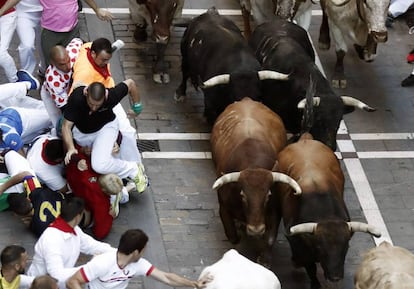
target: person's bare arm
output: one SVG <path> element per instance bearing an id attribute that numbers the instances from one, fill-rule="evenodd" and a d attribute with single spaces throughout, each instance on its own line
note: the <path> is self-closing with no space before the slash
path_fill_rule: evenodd
<path id="1" fill-rule="evenodd" d="M 191 287 L 199 289 L 205 288 L 207 283 L 211 281 L 213 279 L 209 276 L 204 279 L 196 281 L 190 280 L 184 277 L 178 275 L 174 273 L 166 272 L 160 270 L 156 268 L 154 268 L 154 269 L 149 276 L 172 287 Z"/>
<path id="2" fill-rule="evenodd" d="M 0 8 L 0 16 L 1 16 L 7 11 L 11 8 L 15 6 L 16 4 L 20 2 L 20 0 L 7 0 L 4 5 Z"/>
<path id="3" fill-rule="evenodd" d="M 128 92 L 131 97 L 133 103 L 137 103 L 141 102 L 141 99 L 138 90 L 137 86 L 134 80 L 130 79 L 128 79 L 123 81 L 128 87 Z"/>
<path id="4" fill-rule="evenodd" d="M 67 151 L 65 158 L 65 164 L 68 164 L 73 154 L 77 154 L 78 152 L 74 144 L 72 130 L 74 123 L 64 118 L 62 126 L 62 137 L 65 147 Z"/>
<path id="5" fill-rule="evenodd" d="M 127 113 L 128 117 L 133 118 L 140 114 L 142 110 L 142 105 L 140 96 L 138 90 L 137 86 L 134 80 L 130 79 L 129 79 L 122 81 L 127 85 L 128 89 L 128 94 L 130 95 L 132 102 L 131 109 L 129 109 Z"/>
<path id="6" fill-rule="evenodd" d="M 24 177 L 33 175 L 31 173 L 27 171 L 24 171 L 14 175 L 4 183 L 0 185 L 0 195 L 4 193 L 7 189 L 13 186 L 22 182 Z"/>
<path id="7" fill-rule="evenodd" d="M 66 282 L 66 288 L 69 289 L 83 289 L 84 286 L 82 286 L 86 283 L 82 275 L 80 270 L 78 270 L 75 274 L 70 277 Z"/>
<path id="8" fill-rule="evenodd" d="M 99 19 L 103 21 L 109 21 L 113 19 L 113 16 L 110 11 L 107 10 L 102 8 L 99 8 L 94 0 L 84 0 L 87 4 L 89 6 L 93 9 L 98 18 Z"/>

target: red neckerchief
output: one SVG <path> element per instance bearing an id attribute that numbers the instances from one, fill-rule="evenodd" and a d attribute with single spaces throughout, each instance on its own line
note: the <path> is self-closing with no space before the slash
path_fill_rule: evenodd
<path id="1" fill-rule="evenodd" d="M 75 235 L 77 235 L 74 229 L 65 221 L 60 217 L 57 217 L 49 226 L 57 229 L 63 232 L 67 233 L 71 233 Z"/>
<path id="2" fill-rule="evenodd" d="M 90 48 L 86 48 L 87 52 L 87 57 L 89 61 L 95 70 L 105 78 L 103 79 L 106 79 L 111 76 L 111 75 L 108 69 L 108 65 L 104 65 L 106 66 L 104 68 L 97 66 L 93 58 L 92 57 Z"/>
<path id="3" fill-rule="evenodd" d="M 41 156 L 42 158 L 47 164 L 52 165 L 56 165 L 60 163 L 62 162 L 55 161 L 51 161 L 53 160 L 48 159 L 45 153 L 45 147 L 49 141 L 47 138 L 43 143 L 42 146 Z"/>

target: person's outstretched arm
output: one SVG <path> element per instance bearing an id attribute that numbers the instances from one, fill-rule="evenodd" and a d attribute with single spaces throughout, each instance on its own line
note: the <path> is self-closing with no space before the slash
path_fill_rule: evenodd
<path id="1" fill-rule="evenodd" d="M 85 1 L 94 11 L 98 18 L 99 19 L 103 21 L 109 21 L 113 19 L 113 16 L 110 11 L 107 10 L 102 8 L 99 8 L 94 0 L 85 0 Z"/>

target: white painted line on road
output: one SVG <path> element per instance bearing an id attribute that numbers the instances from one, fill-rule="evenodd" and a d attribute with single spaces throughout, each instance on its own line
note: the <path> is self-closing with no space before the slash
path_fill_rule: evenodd
<path id="1" fill-rule="evenodd" d="M 138 133 L 138 139 L 143 140 L 210 140 L 210 133 Z M 414 139 L 414 133 L 407 132 L 409 133 L 350 133 L 349 135 L 351 140 L 399 140 L 410 140 Z M 340 129 L 338 130 L 338 134 L 347 134 L 347 130 L 341 125 Z M 341 142 L 344 140 L 338 140 L 338 146 L 340 141 Z"/>
<path id="2" fill-rule="evenodd" d="M 240 16 L 241 14 L 241 9 L 218 9 L 220 15 L 231 16 Z M 183 9 L 182 11 L 182 15 L 195 15 L 193 16 L 199 15 L 206 12 L 208 10 L 206 9 Z M 130 12 L 129 8 L 104 8 L 109 11 L 113 14 L 130 14 Z M 95 14 L 95 12 L 90 8 L 83 8 L 82 12 L 80 13 L 89 14 Z M 312 10 L 312 15 L 316 16 L 320 16 L 322 15 L 322 11 L 320 10 Z"/>
<path id="3" fill-rule="evenodd" d="M 138 135 L 138 139 L 143 140 L 209 140 L 210 138 L 210 133 L 139 133 Z"/>
<path id="4" fill-rule="evenodd" d="M 212 152 L 142 152 L 142 157 L 145 159 L 210 159 L 212 158 L 211 153 Z"/>
<path id="5" fill-rule="evenodd" d="M 393 244 L 390 236 L 380 211 L 375 200 L 374 196 L 359 159 L 343 159 L 344 163 L 349 173 L 350 179 L 353 185 L 360 204 L 366 218 L 368 224 L 373 225 L 381 231 L 382 235 L 380 238 L 373 237 L 374 241 L 377 246 L 383 241 L 385 240 Z"/>
<path id="6" fill-rule="evenodd" d="M 414 133 L 353 133 L 355 134 L 350 134 L 351 139 L 354 140 L 410 140 L 414 139 Z"/>
<path id="7" fill-rule="evenodd" d="M 414 151 L 377 151 L 371 152 L 373 151 L 369 152 L 357 152 L 358 158 L 363 159 L 387 159 L 414 158 Z"/>

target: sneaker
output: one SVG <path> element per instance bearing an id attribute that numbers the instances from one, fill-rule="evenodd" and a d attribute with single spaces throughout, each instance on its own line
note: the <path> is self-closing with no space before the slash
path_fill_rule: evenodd
<path id="1" fill-rule="evenodd" d="M 140 193 L 144 192 L 149 185 L 148 177 L 146 176 L 144 167 L 142 163 L 138 163 L 137 165 L 138 169 L 138 173 L 134 179 L 134 182 L 136 186 L 138 193 Z"/>
<path id="2" fill-rule="evenodd" d="M 119 203 L 121 204 L 125 204 L 125 203 L 129 202 L 129 192 L 128 192 L 126 187 L 123 187 L 122 191 L 120 192 L 122 192 L 122 196 Z M 134 186 L 135 188 L 135 183 Z"/>
<path id="3" fill-rule="evenodd" d="M 134 191 L 136 190 L 136 186 L 134 182 L 132 181 L 130 181 L 126 183 L 125 187 L 128 193 L 129 192 Z"/>
<path id="4" fill-rule="evenodd" d="M 122 191 L 120 192 L 112 198 L 112 195 L 111 198 L 111 206 L 110 210 L 112 211 L 114 219 L 115 218 L 119 215 L 119 204 L 122 197 Z"/>
<path id="5" fill-rule="evenodd" d="M 414 75 L 412 74 L 411 74 L 401 82 L 401 86 L 404 87 L 413 86 L 414 84 Z"/>
<path id="6" fill-rule="evenodd" d="M 30 90 L 35 90 L 39 89 L 40 85 L 39 81 L 31 74 L 28 71 L 24 70 L 19 70 L 17 73 L 18 80 L 17 81 L 17 82 L 21 82 L 25 81 L 30 82 Z"/>

